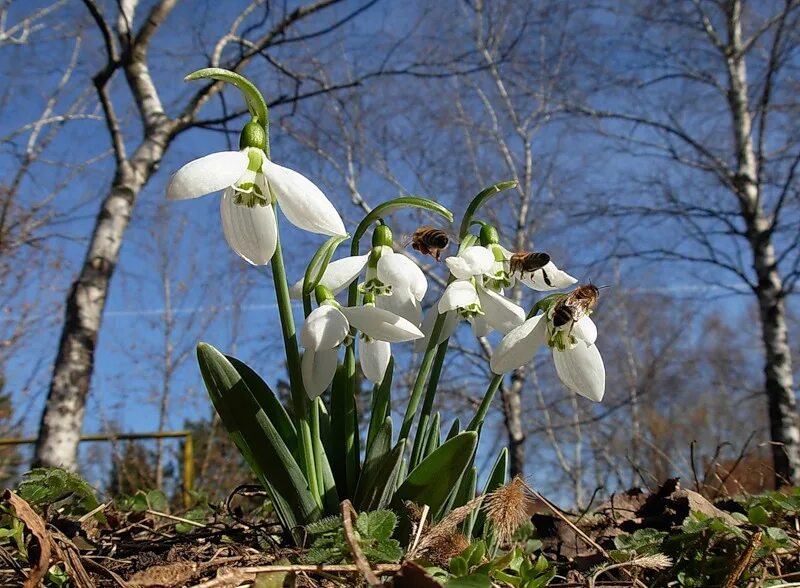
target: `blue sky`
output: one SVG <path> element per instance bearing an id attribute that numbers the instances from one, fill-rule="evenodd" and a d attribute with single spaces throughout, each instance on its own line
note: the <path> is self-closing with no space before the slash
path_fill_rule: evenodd
<path id="1" fill-rule="evenodd" d="M 161 384 L 157 358 L 163 343 L 161 320 L 165 303 L 158 266 L 159 248 L 168 253 L 178 319 L 179 347 L 190 349 L 199 337 L 244 358 L 272 384 L 283 376 L 271 278 L 267 269 L 246 267 L 225 245 L 218 219 L 218 200 L 215 196 L 165 205 L 163 193 L 169 174 L 190 159 L 228 147 L 222 134 L 194 129 L 175 141 L 157 172 L 140 195 L 111 288 L 97 351 L 92 393 L 87 406 L 86 432 L 102 431 L 111 426 L 128 432 L 157 429 L 156 407 L 148 399 Z M 111 178 L 111 160 L 107 156 L 70 181 L 54 203 L 57 210 L 70 213 L 50 243 L 64 255 L 58 268 L 34 267 L 42 275 L 12 304 L 38 299 L 36 312 L 52 319 L 31 335 L 27 347 L 6 366 L 7 390 L 23 390 L 32 371 L 37 375 L 28 393 L 14 397 L 27 434 L 35 433 L 46 389 L 48 369 L 57 345 L 61 301 L 81 261 L 97 208 Z M 230 18 L 230 3 L 181 3 L 153 45 L 152 71 L 168 112 L 193 90 L 181 76 L 207 63 L 208 40 L 218 36 Z M 296 57 L 295 51 L 311 59 L 317 50 L 336 76 L 355 68 L 373 67 L 386 47 L 408 35 L 419 39 L 447 23 L 418 23 L 424 3 L 409 11 L 403 3 L 381 2 L 344 27 L 334 41 L 277 50 L 278 57 Z M 564 149 L 571 155 L 563 159 L 564 176 L 574 188 L 568 207 L 583 199 L 602 199 L 626 189 L 632 171 L 642 174 L 656 173 L 658 164 L 612 152 L 582 130 L 568 125 L 554 125 L 536 141 L 543 154 Z M 537 245 L 564 256 L 568 271 L 600 283 L 612 281 L 608 233 L 619 230 L 630 231 L 627 236 L 656 235 L 670 246 L 682 247 L 682 239 L 663 226 L 647 227 L 590 219 L 578 224 L 568 216 L 572 209 L 549 202 L 545 225 L 537 236 Z M 0 137 L 37 116 L 53 83 L 64 71 L 66 51 L 75 45 L 69 33 L 73 20 L 65 20 L 54 35 L 38 38 L 35 46 L 0 48 L 5 55 L 0 70 L 7 79 L 16 78 L 0 123 Z M 731 285 L 730 278 L 701 268 L 624 259 L 618 263 L 626 292 L 667 292 L 694 305 L 740 320 L 749 310 L 749 299 L 708 283 Z M 362 213 L 350 203 L 340 176 L 326 163 L 282 133 L 278 124 L 273 126 L 273 159 L 301 170 L 320 184 L 339 208 L 351 230 Z M 109 147 L 102 121 L 86 120 L 69 124 L 48 153 L 48 160 L 79 162 L 102 154 Z M 363 89 L 365 104 L 394 99 L 395 115 L 385 126 L 403 136 L 420 123 L 418 115 L 404 112 L 406 98 L 415 87 L 448 89 L 448 81 L 422 81 L 400 77 Z M 176 391 L 167 428 L 182 428 L 185 419 L 207 418 L 211 411 L 190 353 L 172 379 Z M 401 184 L 411 192 L 439 197 L 459 214 L 469 197 L 458 190 L 462 170 L 454 169 L 449 176 L 427 178 L 435 193 L 426 192 L 403 154 L 389 160 Z M 97 67 L 101 45 L 96 30 L 87 26 L 75 83 L 58 102 L 63 107 L 86 87 L 87 78 Z M 291 279 L 298 277 L 318 240 L 283 223 L 281 227 Z M 111 88 L 132 149 L 138 138 L 136 117 L 119 76 Z M 26 190 L 34 195 L 45 191 L 70 172 L 45 163 L 26 179 Z M 398 189 L 369 169 L 360 188 L 372 203 L 397 194 Z M 315 130 L 313 119 L 326 113 L 322 97 L 298 106 L 306 128 Z M 210 325 L 198 334 L 196 308 L 222 307 Z M 16 166 L 13 151 L 0 151 L 0 171 L 6 177 Z M 264 91 L 268 99 L 289 89 L 285 83 Z M 22 78 L 16 75 L 16 61 L 33 63 Z M 224 92 L 228 107 L 241 103 L 234 90 Z M 30 10 L 35 3 L 12 4 L 12 15 Z M 276 122 L 291 112 L 284 105 L 270 113 Z M 430 136 L 430 145 L 446 150 L 446 138 Z M 216 100 L 203 113 L 213 117 L 221 108 Z M 85 21 L 80 11 L 69 11 L 69 18 Z M 370 140 L 380 143 L 377 129 Z M 474 184 L 469 195 L 483 187 Z M 686 326 L 691 333 L 700 324 Z M 796 311 L 796 296 L 789 301 Z M 407 215 L 395 222 L 406 224 Z"/>

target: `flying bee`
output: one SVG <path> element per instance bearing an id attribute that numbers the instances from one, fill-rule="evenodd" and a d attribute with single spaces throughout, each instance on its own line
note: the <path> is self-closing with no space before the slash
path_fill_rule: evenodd
<path id="1" fill-rule="evenodd" d="M 543 252 L 523 252 L 525 251 L 512 254 L 509 260 L 509 269 L 512 274 L 516 274 L 523 275 L 527 273 L 532 275 L 537 271 L 541 271 L 544 281 L 548 286 L 552 286 L 550 279 L 544 268 L 550 261 L 550 255 Z"/>
<path id="2" fill-rule="evenodd" d="M 560 327 L 570 323 L 570 330 L 573 325 L 590 311 L 597 303 L 599 296 L 599 288 L 591 283 L 590 284 L 578 287 L 567 295 L 557 301 L 553 310 L 553 326 Z"/>
<path id="3" fill-rule="evenodd" d="M 413 249 L 420 252 L 425 255 L 430 255 L 439 262 L 441 251 L 447 248 L 450 242 L 450 238 L 448 234 L 445 230 L 426 225 L 420 227 L 415 230 L 411 237 L 411 245 Z"/>

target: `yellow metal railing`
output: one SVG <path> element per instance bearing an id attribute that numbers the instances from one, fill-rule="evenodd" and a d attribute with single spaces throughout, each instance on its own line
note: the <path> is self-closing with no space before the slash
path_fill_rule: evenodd
<path id="1" fill-rule="evenodd" d="M 183 503 L 185 508 L 191 507 L 191 494 L 194 478 L 194 471 L 193 440 L 191 431 L 175 431 L 140 433 L 89 434 L 80 436 L 80 441 L 96 442 L 101 441 L 118 441 L 148 439 L 181 438 L 185 439 L 183 451 L 182 492 Z M 38 438 L 32 437 L 10 437 L 8 438 L 0 438 L 0 446 L 11 445 L 35 444 Z"/>

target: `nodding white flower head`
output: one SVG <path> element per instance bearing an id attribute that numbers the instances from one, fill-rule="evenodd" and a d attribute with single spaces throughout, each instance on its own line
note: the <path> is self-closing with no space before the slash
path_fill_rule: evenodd
<path id="1" fill-rule="evenodd" d="M 225 238 L 236 253 L 251 264 L 264 265 L 268 263 L 275 251 L 277 240 L 277 227 L 272 207 L 276 202 L 292 224 L 307 231 L 332 236 L 345 236 L 346 232 L 342 221 L 335 208 L 316 185 L 299 173 L 271 162 L 261 147 L 248 146 L 240 150 L 214 153 L 190 162 L 178 170 L 171 178 L 167 188 L 167 198 L 174 200 L 190 199 L 223 190 L 220 209 Z M 257 123 L 251 122 L 244 128 L 252 130 Z"/>
<path id="2" fill-rule="evenodd" d="M 556 371 L 563 384 L 572 391 L 594 401 L 602 401 L 605 389 L 605 371 L 602 358 L 595 344 L 598 329 L 587 313 L 576 319 L 557 327 L 553 323 L 553 305 L 548 312 L 534 316 L 506 334 L 493 353 L 490 363 L 492 371 L 497 374 L 507 373 L 528 363 L 532 360 L 539 347 L 546 345 L 551 348 Z"/>
<path id="3" fill-rule="evenodd" d="M 423 272 L 412 259 L 393 250 L 391 232 L 386 225 L 381 225 L 376 228 L 373 238 L 373 246 L 369 254 L 349 257 L 331 262 L 326 269 L 319 283 L 327 288 L 335 295 L 347 288 L 361 273 L 366 266 L 366 274 L 364 282 L 359 285 L 359 290 L 366 296 L 374 296 L 375 305 L 404 318 L 417 326 L 421 325 L 421 302 L 427 291 L 427 281 Z M 295 298 L 300 298 L 302 294 L 303 279 L 301 279 L 290 287 L 290 295 Z"/>
<path id="4" fill-rule="evenodd" d="M 330 292 L 323 290 L 321 305 L 309 314 L 300 333 L 300 341 L 304 349 L 301 365 L 304 386 L 309 397 L 313 399 L 322 394 L 332 381 L 336 370 L 338 349 L 350 336 L 351 326 L 361 331 L 360 362 L 366 376 L 377 384 L 383 379 L 390 357 L 389 344 L 410 341 L 424 336 L 419 328 L 403 318 L 371 304 L 355 307 L 343 307 L 334 301 Z"/>
<path id="5" fill-rule="evenodd" d="M 502 290 L 498 291 L 486 286 L 486 280 L 491 277 L 495 269 L 495 259 L 493 253 L 484 246 L 475 245 L 460 251 L 457 255 L 446 258 L 445 262 L 455 280 L 448 285 L 438 303 L 435 311 L 429 312 L 422 324 L 422 329 L 426 336 L 425 340 L 418 341 L 415 345 L 415 352 L 424 351 L 438 314 L 445 314 L 445 321 L 437 343 L 441 343 L 455 332 L 461 318 L 470 321 L 475 336 L 480 337 L 487 335 L 494 330 L 506 333 L 524 321 L 525 313 L 523 309 L 502 295 Z"/>

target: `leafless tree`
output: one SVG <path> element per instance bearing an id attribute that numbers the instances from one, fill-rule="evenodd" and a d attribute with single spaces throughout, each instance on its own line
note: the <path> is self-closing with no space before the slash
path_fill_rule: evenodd
<path id="1" fill-rule="evenodd" d="M 796 78 L 800 43 L 800 3 L 795 0 L 756 2 L 740 0 L 687 0 L 678 2 L 606 3 L 623 34 L 603 41 L 614 45 L 621 58 L 594 64 L 604 91 L 592 107 L 578 106 L 575 110 L 601 121 L 602 134 L 620 139 L 630 160 L 649 163 L 629 169 L 627 177 L 639 180 L 634 206 L 630 199 L 608 198 L 612 205 L 603 210 L 611 216 L 648 221 L 648 233 L 635 230 L 616 252 L 687 264 L 697 264 L 721 270 L 710 279 L 725 283 L 732 275 L 757 300 L 764 357 L 764 392 L 768 403 L 775 472 L 777 483 L 800 484 L 800 433 L 786 320 L 786 301 L 800 278 L 800 185 L 797 178 L 800 156 Z M 654 245 L 652 236 L 662 239 Z"/>
<path id="2" fill-rule="evenodd" d="M 183 133 L 193 128 L 212 126 L 231 118 L 231 114 L 203 120 L 199 113 L 222 89 L 222 83 L 211 83 L 182 98 L 167 112 L 163 100 L 164 88 L 159 88 L 151 74 L 153 38 L 176 24 L 168 21 L 178 0 L 162 0 L 149 6 L 146 14 L 139 16 L 136 11 L 145 8 L 136 0 L 129 0 L 103 8 L 92 0 L 85 0 L 84 4 L 102 39 L 106 55 L 93 79 L 98 101 L 102 109 L 115 162 L 113 179 L 102 201 L 82 267 L 67 297 L 64 324 L 36 449 L 36 462 L 43 465 L 60 465 L 75 469 L 76 450 L 94 363 L 93 358 L 110 281 L 118 261 L 120 248 L 137 199 L 142 189 L 155 172 L 171 143 Z M 207 63 L 197 65 L 217 66 L 239 71 L 255 60 L 268 68 L 277 88 L 288 78 L 292 90 L 272 101 L 273 105 L 300 101 L 305 97 L 331 91 L 336 88 L 310 79 L 298 79 L 291 64 L 278 58 L 281 47 L 308 38 L 323 37 L 362 13 L 374 0 L 338 11 L 339 0 L 319 0 L 302 5 L 290 11 L 256 0 L 231 15 L 227 32 L 214 42 Z M 134 106 L 139 116 L 139 124 L 128 124 L 120 114 L 129 104 Z M 116 11 L 113 17 L 104 12 L 109 9 Z"/>

